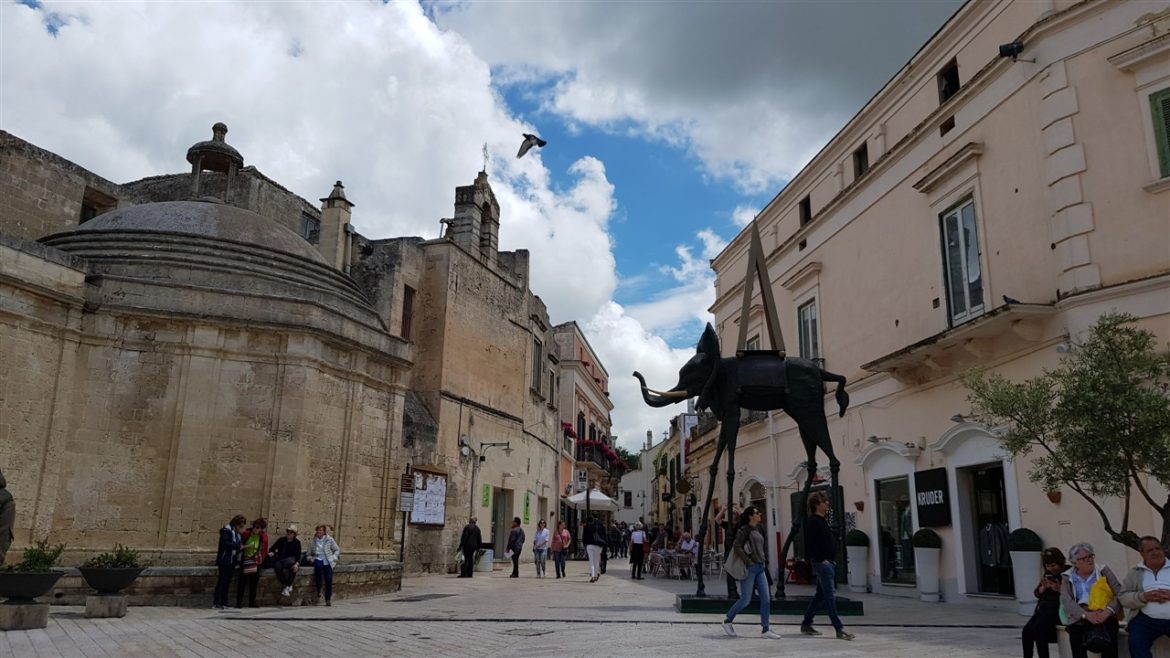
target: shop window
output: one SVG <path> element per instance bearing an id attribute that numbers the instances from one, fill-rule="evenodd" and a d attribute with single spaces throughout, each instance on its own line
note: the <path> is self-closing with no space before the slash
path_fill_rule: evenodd
<path id="1" fill-rule="evenodd" d="M 911 540 L 914 530 L 912 520 L 909 475 L 875 481 L 879 530 L 878 535 L 881 582 L 889 584 L 916 584 L 913 547 Z"/>

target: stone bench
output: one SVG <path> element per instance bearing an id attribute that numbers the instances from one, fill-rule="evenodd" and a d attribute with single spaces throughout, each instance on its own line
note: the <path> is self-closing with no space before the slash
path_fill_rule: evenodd
<path id="1" fill-rule="evenodd" d="M 1064 626 L 1058 624 L 1057 631 L 1058 657 L 1063 658 L 1072 658 L 1070 638 Z M 1153 658 L 1170 658 L 1170 638 L 1163 636 L 1156 641 L 1153 648 Z M 1130 658 L 1128 643 L 1128 635 L 1123 623 L 1119 631 L 1118 652 L 1118 658 Z M 1100 654 L 1089 652 L 1088 656 L 1099 656 Z"/>
<path id="2" fill-rule="evenodd" d="M 130 587 L 123 591 L 130 606 L 161 606 L 210 607 L 218 574 L 218 567 L 210 566 L 192 567 L 148 567 Z M 341 600 L 365 597 L 395 592 L 401 589 L 402 567 L 401 562 L 372 562 L 338 565 L 334 570 L 333 600 Z M 264 606 L 281 605 L 314 605 L 316 592 L 313 583 L 313 568 L 301 566 L 295 581 L 292 597 L 282 599 L 279 595 L 282 586 L 271 569 L 261 569 L 258 587 L 257 603 Z M 68 569 L 52 591 L 37 601 L 66 605 L 84 605 L 87 596 L 93 593 L 76 569 Z M 232 579 L 228 597 L 229 604 L 234 605 L 238 583 L 238 573 Z"/>

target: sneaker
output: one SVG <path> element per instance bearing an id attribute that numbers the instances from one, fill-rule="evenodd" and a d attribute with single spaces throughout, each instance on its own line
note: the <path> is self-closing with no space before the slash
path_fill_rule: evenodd
<path id="1" fill-rule="evenodd" d="M 219 604 L 213 604 L 213 609 L 220 610 L 221 610 L 225 609 L 223 605 Z"/>
<path id="2" fill-rule="evenodd" d="M 736 633 L 734 629 L 733 623 L 730 621 L 725 621 L 721 623 L 722 629 L 726 635 L 732 637 L 736 637 Z"/>
<path id="3" fill-rule="evenodd" d="M 811 625 L 801 625 L 800 632 L 805 635 L 816 636 L 822 635 L 822 633 L 813 628 Z"/>
<path id="4" fill-rule="evenodd" d="M 842 629 L 841 630 L 837 630 L 836 635 L 837 639 L 842 640 L 853 640 L 856 636 Z"/>
<path id="5" fill-rule="evenodd" d="M 326 600 L 325 602 L 325 606 L 327 607 L 331 607 L 331 602 L 330 600 Z"/>
<path id="6" fill-rule="evenodd" d="M 763 631 L 761 637 L 768 639 L 781 639 L 781 635 L 775 632 L 770 629 Z"/>

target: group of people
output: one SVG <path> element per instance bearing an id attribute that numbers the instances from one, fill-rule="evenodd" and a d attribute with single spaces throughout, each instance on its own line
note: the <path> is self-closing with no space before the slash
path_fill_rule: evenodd
<path id="1" fill-rule="evenodd" d="M 313 567 L 317 599 L 324 590 L 325 606 L 331 606 L 333 583 L 333 570 L 340 557 L 340 548 L 325 524 L 318 525 L 312 538 L 308 540 L 308 550 L 303 552 L 297 526 L 290 524 L 285 529 L 285 534 L 270 546 L 266 518 L 260 517 L 253 520 L 250 528 L 244 515 L 236 515 L 220 530 L 216 561 L 218 577 L 213 596 L 213 609 L 228 608 L 228 594 L 232 577 L 237 576 L 236 608 L 243 607 L 244 596 L 247 591 L 249 607 L 256 607 L 260 569 L 272 568 L 277 579 L 283 586 L 281 597 L 291 596 L 297 573 L 302 565 Z"/>
<path id="2" fill-rule="evenodd" d="M 1023 657 L 1032 658 L 1034 652 L 1040 658 L 1049 657 L 1049 644 L 1056 641 L 1056 627 L 1062 624 L 1066 627 L 1073 658 L 1086 658 L 1088 650 L 1099 653 L 1105 658 L 1116 658 L 1118 654 L 1119 622 L 1125 609 L 1136 611 L 1127 621 L 1128 648 L 1132 658 L 1151 658 L 1153 643 L 1161 636 L 1170 637 L 1170 569 L 1161 540 L 1152 536 L 1144 536 L 1138 541 L 1142 562 L 1134 566 L 1120 582 L 1110 568 L 1096 563 L 1093 547 L 1087 543 L 1077 543 L 1069 549 L 1070 567 L 1059 549 L 1049 548 L 1042 552 L 1043 575 L 1033 591 L 1038 601 L 1034 614 L 1022 630 Z"/>

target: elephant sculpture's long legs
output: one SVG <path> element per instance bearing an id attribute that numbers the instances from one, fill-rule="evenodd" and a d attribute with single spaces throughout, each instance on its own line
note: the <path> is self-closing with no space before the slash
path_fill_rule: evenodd
<path id="1" fill-rule="evenodd" d="M 737 441 L 738 427 L 738 412 L 721 423 L 721 435 L 725 427 L 732 427 L 726 440 L 728 456 L 727 485 L 727 506 L 725 510 L 725 546 L 724 556 L 725 564 L 730 552 L 733 538 L 732 531 L 736 521 L 733 502 L 734 497 L 735 461 L 734 459 Z M 730 575 L 725 573 L 725 578 L 729 600 L 738 598 L 737 583 Z M 725 437 L 721 436 L 721 441 Z"/>
<path id="2" fill-rule="evenodd" d="M 806 515 L 803 508 L 795 514 L 792 521 L 792 526 L 783 546 L 781 555 L 778 560 L 778 575 L 775 595 L 777 599 L 786 599 L 785 589 L 787 556 L 790 548 L 798 533 L 803 534 Z M 807 471 L 806 482 L 802 492 L 802 500 L 807 501 L 817 469 L 815 462 L 809 461 L 807 465 Z"/>
<path id="3" fill-rule="evenodd" d="M 709 515 L 715 487 L 719 464 L 726 445 L 721 428 L 721 435 L 718 441 L 713 461 L 709 469 L 709 481 L 707 494 L 699 530 L 700 534 L 698 563 L 696 567 L 697 579 L 697 588 L 696 597 L 706 597 L 702 566 L 703 562 L 704 543 L 706 539 L 709 526 Z M 714 545 L 718 544 L 718 533 L 716 531 Z"/>
<path id="4" fill-rule="evenodd" d="M 838 532 L 843 532 L 843 510 L 839 508 L 842 502 L 837 500 L 838 493 L 840 463 L 835 455 L 828 432 L 827 422 L 821 417 L 793 413 L 786 409 L 791 417 L 808 417 L 813 420 L 802 421 L 798 420 L 798 428 L 806 453 L 807 476 L 803 492 L 803 500 L 806 505 L 813 482 L 817 476 L 816 451 L 819 447 L 829 459 L 831 474 L 831 489 L 830 499 L 838 519 Z M 784 572 L 789 550 L 798 532 L 803 533 L 807 510 L 802 508 L 794 517 L 792 527 L 783 547 L 779 561 L 779 575 L 776 586 L 776 596 L 780 599 L 785 598 L 785 586 L 786 576 Z M 843 546 L 843 536 L 840 540 Z"/>

